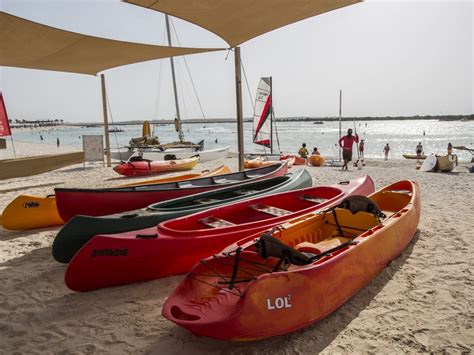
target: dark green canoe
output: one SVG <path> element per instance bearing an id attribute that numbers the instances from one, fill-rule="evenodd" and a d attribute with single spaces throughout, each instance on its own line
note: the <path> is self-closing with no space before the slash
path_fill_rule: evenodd
<path id="1" fill-rule="evenodd" d="M 100 217 L 77 215 L 64 225 L 57 235 L 53 243 L 52 252 L 54 259 L 63 263 L 68 263 L 78 250 L 89 240 L 94 236 L 100 234 L 112 234 L 148 228 L 158 224 L 163 221 L 205 210 L 209 208 L 267 194 L 273 194 L 312 186 L 312 178 L 305 168 L 287 175 L 253 182 L 244 183 L 238 186 L 234 186 L 174 199 L 152 205 L 145 209 L 130 212 L 124 214 Z"/>

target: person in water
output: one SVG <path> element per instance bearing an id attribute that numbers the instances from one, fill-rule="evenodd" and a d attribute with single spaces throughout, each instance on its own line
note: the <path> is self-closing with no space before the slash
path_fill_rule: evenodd
<path id="1" fill-rule="evenodd" d="M 301 157 L 306 159 L 306 158 L 308 155 L 309 154 L 307 149 L 306 147 L 306 143 L 303 143 L 301 148 L 299 149 L 298 153 L 300 156 Z"/>
<path id="2" fill-rule="evenodd" d="M 421 144 L 421 143 L 420 141 L 416 147 L 416 154 L 417 156 L 421 156 L 423 153 L 423 148 Z"/>
<path id="3" fill-rule="evenodd" d="M 353 130 L 349 128 L 346 136 L 341 137 L 339 141 L 339 145 L 342 149 L 342 155 L 344 162 L 343 167 L 342 165 L 342 170 L 348 170 L 348 163 L 353 160 L 352 159 L 352 147 L 354 142 L 357 143 L 359 142 L 359 138 L 358 135 L 353 136 L 352 134 Z"/>
<path id="4" fill-rule="evenodd" d="M 314 147 L 312 153 L 312 155 L 320 155 L 320 152 L 319 152 L 317 147 Z"/>
<path id="5" fill-rule="evenodd" d="M 58 149 L 60 145 L 60 141 L 58 137 L 57 139 L 57 145 Z"/>
<path id="6" fill-rule="evenodd" d="M 387 143 L 383 150 L 384 151 L 385 159 L 386 160 L 388 160 L 388 157 L 390 149 L 389 144 Z"/>

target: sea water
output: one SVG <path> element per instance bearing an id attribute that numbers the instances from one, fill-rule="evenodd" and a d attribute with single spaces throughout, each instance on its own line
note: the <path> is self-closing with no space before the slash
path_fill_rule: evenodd
<path id="1" fill-rule="evenodd" d="M 371 121 L 342 122 L 342 134 L 346 134 L 348 128 L 355 129 L 360 138 L 365 140 L 365 158 L 383 158 L 383 147 L 388 143 L 391 149 L 388 159 L 402 159 L 402 154 L 415 154 L 415 146 L 421 141 L 425 153 L 446 154 L 448 142 L 455 146 L 464 146 L 474 149 L 474 122 L 426 120 L 379 120 Z M 296 153 L 304 141 L 310 153 L 316 146 L 323 156 L 338 158 L 339 152 L 337 144 L 339 135 L 339 122 L 325 122 L 321 124 L 314 124 L 310 121 L 289 121 L 277 122 L 274 131 L 274 152 Z M 232 151 L 237 151 L 237 123 L 209 123 L 191 124 L 183 123 L 183 132 L 186 140 L 196 142 L 204 138 L 206 150 L 229 145 Z M 69 126 L 64 126 L 45 130 L 38 128 L 33 131 L 16 129 L 13 134 L 16 140 L 40 143 L 40 133 L 46 143 L 56 144 L 56 138 L 60 139 L 61 144 L 74 145 L 82 148 L 82 135 L 103 134 L 103 127 Z M 112 148 L 127 145 L 131 137 L 141 137 L 141 125 L 119 125 L 124 132 L 110 133 L 110 143 Z M 165 143 L 178 140 L 174 125 L 164 125 L 154 124 L 153 129 L 153 134 L 159 137 L 161 142 Z M 246 152 L 269 152 L 269 150 L 252 143 L 252 122 L 244 122 L 244 144 Z M 453 150 L 462 161 L 470 161 L 472 156 L 469 152 Z M 356 152 L 354 147 L 354 156 Z"/>

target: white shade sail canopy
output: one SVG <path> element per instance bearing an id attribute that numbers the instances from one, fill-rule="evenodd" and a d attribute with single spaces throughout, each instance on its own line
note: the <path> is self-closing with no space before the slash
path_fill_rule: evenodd
<path id="1" fill-rule="evenodd" d="M 185 48 L 143 44 L 100 38 L 71 32 L 55 28 L 27 20 L 4 12 L 0 12 L 0 66 L 5 66 L 89 74 L 94 75 L 103 70 L 134 63 L 177 56 L 222 50 L 218 48 Z"/>
<path id="2" fill-rule="evenodd" d="M 362 1 L 363 0 L 158 0 L 123 0 L 128 3 L 155 10 L 182 19 L 206 29 L 212 32 L 223 39 L 232 47 L 236 46 L 258 36 L 289 24 Z"/>

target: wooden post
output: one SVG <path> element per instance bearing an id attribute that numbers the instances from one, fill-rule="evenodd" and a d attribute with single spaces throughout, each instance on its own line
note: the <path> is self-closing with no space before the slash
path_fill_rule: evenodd
<path id="1" fill-rule="evenodd" d="M 240 47 L 234 47 L 235 65 L 235 73 L 236 95 L 236 102 L 237 124 L 238 141 L 239 161 L 239 170 L 242 171 L 244 170 L 244 150 L 243 127 L 242 97 L 241 72 L 241 66 Z"/>
<path id="2" fill-rule="evenodd" d="M 104 74 L 101 74 L 101 79 L 102 97 L 103 109 L 104 129 L 105 141 L 106 149 L 107 167 L 111 167 L 110 145 L 108 127 L 107 101 L 106 91 L 105 76 Z"/>

